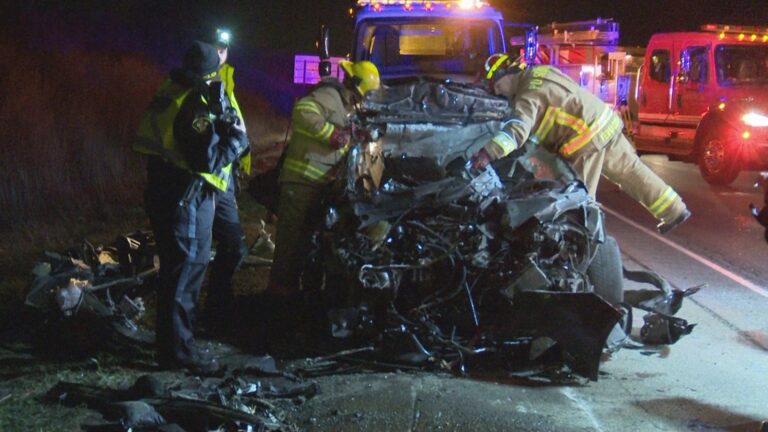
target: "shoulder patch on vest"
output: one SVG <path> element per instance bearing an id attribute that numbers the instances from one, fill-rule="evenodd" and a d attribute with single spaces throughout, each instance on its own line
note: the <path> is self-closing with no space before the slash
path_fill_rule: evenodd
<path id="1" fill-rule="evenodd" d="M 193 129 L 200 134 L 206 133 L 211 127 L 211 120 L 206 116 L 199 116 L 194 119 L 192 123 Z"/>

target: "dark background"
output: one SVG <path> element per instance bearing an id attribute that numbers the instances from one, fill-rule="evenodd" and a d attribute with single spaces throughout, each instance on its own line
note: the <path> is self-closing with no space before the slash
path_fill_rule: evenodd
<path id="1" fill-rule="evenodd" d="M 295 52 L 314 53 L 316 39 L 320 25 L 325 24 L 331 28 L 331 48 L 334 55 L 346 55 L 349 50 L 353 20 L 347 12 L 354 2 L 350 0 L 258 0 L 180 1 L 125 0 L 44 1 L 13 2 L 0 18 L 4 28 L 13 28 L 15 38 L 35 50 L 63 50 L 75 48 L 119 53 L 139 51 L 166 70 L 177 64 L 184 49 L 192 39 L 209 38 L 217 27 L 227 27 L 233 32 L 234 46 L 230 62 L 240 68 L 239 81 L 264 96 L 284 112 L 289 112 L 291 103 L 283 95 L 294 92 L 290 85 L 292 57 Z M 491 2 L 502 10 L 508 20 L 544 25 L 550 22 L 592 19 L 599 17 L 616 19 L 621 25 L 621 44 L 643 46 L 652 33 L 664 31 L 696 30 L 704 23 L 724 23 L 768 26 L 768 4 L 760 0 L 613 1 L 561 0 L 497 0 Z"/>
<path id="2" fill-rule="evenodd" d="M 191 39 L 205 37 L 217 27 L 228 27 L 233 31 L 236 45 L 242 49 L 286 53 L 312 51 L 319 26 L 323 23 L 330 25 L 334 37 L 332 47 L 336 54 L 346 54 L 352 26 L 348 11 L 353 2 L 349 0 L 261 0 L 179 1 L 126 0 L 122 1 L 89 0 L 52 2 L 44 1 L 17 2 L 1 19 L 12 23 L 20 17 L 25 26 L 20 35 L 40 42 L 54 35 L 61 45 L 82 44 L 96 49 L 139 50 L 155 55 L 176 58 L 181 47 Z M 768 4 L 760 0 L 697 0 L 675 1 L 653 0 L 642 1 L 534 0 L 498 0 L 493 3 L 504 12 L 507 20 L 531 22 L 540 25 L 554 21 L 585 20 L 599 17 L 613 18 L 621 24 L 622 36 L 621 43 L 627 45 L 644 45 L 652 32 L 693 30 L 706 23 L 748 24 L 768 26 Z"/>

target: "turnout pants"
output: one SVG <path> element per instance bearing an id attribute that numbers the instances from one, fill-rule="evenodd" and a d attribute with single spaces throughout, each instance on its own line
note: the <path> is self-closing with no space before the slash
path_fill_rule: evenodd
<path id="1" fill-rule="evenodd" d="M 595 197 L 599 180 L 601 175 L 617 185 L 632 198 L 643 205 L 654 217 L 661 221 L 673 220 L 684 212 L 686 207 L 679 195 L 641 161 L 632 145 L 623 134 L 621 132 L 602 149 L 581 155 L 577 155 L 575 159 L 570 161 L 577 172 L 588 187 L 590 195 Z"/>
<path id="2" fill-rule="evenodd" d="M 320 187 L 300 183 L 284 182 L 281 186 L 278 210 L 278 220 L 274 258 L 270 276 L 269 290 L 278 295 L 287 295 L 298 294 L 311 246 L 311 236 L 321 219 L 321 203 L 322 195 Z"/>

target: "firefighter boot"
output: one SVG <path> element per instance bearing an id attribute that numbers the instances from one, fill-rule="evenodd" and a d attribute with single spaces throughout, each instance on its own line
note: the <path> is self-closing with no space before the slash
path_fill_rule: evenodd
<path id="1" fill-rule="evenodd" d="M 689 219 L 692 213 L 689 210 L 685 209 L 682 213 L 672 220 L 670 221 L 663 221 L 657 225 L 657 229 L 661 234 L 665 235 Z"/>

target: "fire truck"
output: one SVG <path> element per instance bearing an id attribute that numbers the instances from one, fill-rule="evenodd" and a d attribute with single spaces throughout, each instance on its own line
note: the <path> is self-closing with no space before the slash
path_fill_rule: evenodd
<path id="1" fill-rule="evenodd" d="M 368 60 L 376 64 L 385 83 L 395 83 L 417 77 L 464 82 L 479 82 L 483 72 L 484 63 L 489 55 L 500 52 L 512 52 L 524 55 L 529 63 L 556 65 L 579 83 L 610 104 L 625 100 L 630 94 L 625 64 L 627 56 L 618 46 L 619 31 L 618 24 L 611 19 L 601 19 L 563 23 L 552 23 L 540 29 L 533 24 L 505 21 L 500 11 L 481 0 L 357 0 L 356 6 L 348 11 L 355 21 L 352 49 L 349 55 L 353 61 Z M 325 62 L 325 74 L 341 77 L 342 73 L 337 64 L 343 57 L 329 57 L 327 34 L 319 40 L 320 55 L 295 55 L 294 84 L 315 84 L 319 79 Z"/>
<path id="2" fill-rule="evenodd" d="M 479 83 L 485 59 L 495 52 L 512 52 L 524 54 L 529 63 L 554 65 L 621 113 L 625 120 L 626 132 L 634 141 L 639 152 L 667 154 L 670 158 L 698 163 L 702 176 L 712 184 L 730 184 L 743 169 L 755 169 L 768 167 L 768 108 L 768 29 L 715 25 L 705 25 L 700 32 L 656 34 L 652 37 L 643 57 L 619 47 L 619 24 L 610 19 L 555 23 L 539 28 L 531 24 L 505 21 L 500 11 L 481 0 L 360 0 L 348 11 L 355 21 L 351 60 L 372 60 L 379 68 L 383 81 L 392 84 L 417 77 Z M 339 76 L 338 59 L 329 57 L 326 53 L 319 56 L 296 56 L 294 83 L 316 83 L 324 62 L 328 73 Z M 326 41 L 320 45 L 328 50 Z"/>
<path id="3" fill-rule="evenodd" d="M 638 151 L 667 154 L 671 157 L 698 163 L 703 178 L 712 184 L 725 185 L 731 183 L 744 169 L 765 169 L 768 165 L 768 28 L 744 27 L 721 25 L 704 25 L 699 32 L 666 33 L 653 35 L 647 47 L 645 58 L 634 93 L 638 106 L 633 138 Z"/>
<path id="4" fill-rule="evenodd" d="M 357 0 L 356 5 L 348 11 L 355 21 L 352 48 L 350 56 L 353 61 L 368 60 L 376 64 L 385 83 L 392 83 L 417 77 L 426 77 L 466 82 L 479 80 L 485 60 L 493 53 L 508 51 L 508 37 L 511 33 L 535 35 L 535 27 L 528 23 L 505 23 L 502 13 L 485 2 L 478 0 Z M 328 46 L 328 41 L 321 41 L 319 45 L 321 49 L 320 59 L 316 56 L 299 55 L 295 57 L 294 72 L 294 84 L 310 84 L 316 82 L 321 73 L 322 65 L 317 64 L 321 59 L 327 62 L 328 74 L 338 76 L 343 73 L 338 68 L 339 57 L 330 57 L 322 51 Z M 534 47 L 535 39 L 528 39 L 528 47 Z"/>

